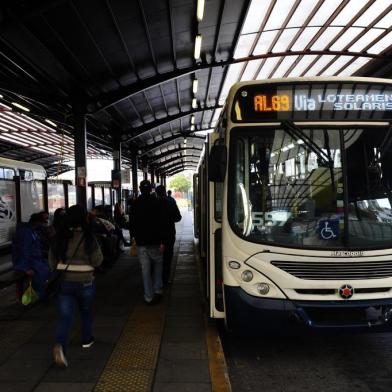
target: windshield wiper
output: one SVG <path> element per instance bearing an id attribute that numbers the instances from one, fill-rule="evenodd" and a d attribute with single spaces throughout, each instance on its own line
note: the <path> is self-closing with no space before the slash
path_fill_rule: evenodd
<path id="1" fill-rule="evenodd" d="M 324 165 L 331 166 L 333 163 L 329 155 L 322 150 L 318 145 L 299 128 L 295 126 L 292 122 L 288 121 L 284 121 L 280 123 L 282 127 L 293 139 L 301 139 L 311 151 L 315 153 L 320 160 Z"/>
<path id="2" fill-rule="evenodd" d="M 334 163 L 331 157 L 330 150 L 328 133 L 324 133 L 325 138 L 327 146 L 327 153 L 320 148 L 316 143 L 299 128 L 294 125 L 291 121 L 282 121 L 281 124 L 282 128 L 294 139 L 301 139 L 308 148 L 317 155 L 318 159 L 326 166 L 329 168 L 331 177 L 331 183 L 333 191 L 335 191 L 335 182 L 334 167 Z"/>

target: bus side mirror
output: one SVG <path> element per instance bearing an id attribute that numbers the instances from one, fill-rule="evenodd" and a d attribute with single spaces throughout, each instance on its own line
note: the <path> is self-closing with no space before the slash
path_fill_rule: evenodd
<path id="1" fill-rule="evenodd" d="M 227 161 L 227 150 L 226 146 L 222 145 L 214 145 L 211 149 L 209 156 L 208 165 L 208 175 L 209 181 L 214 182 L 223 182 L 225 178 L 226 169 Z"/>

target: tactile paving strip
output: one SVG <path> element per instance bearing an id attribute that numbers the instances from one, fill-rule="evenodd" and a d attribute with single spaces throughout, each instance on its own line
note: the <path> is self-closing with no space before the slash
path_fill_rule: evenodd
<path id="1" fill-rule="evenodd" d="M 94 390 L 97 392 L 144 392 L 151 391 L 159 350 L 164 324 L 167 302 L 165 296 L 160 304 L 152 306 L 147 306 L 143 304 L 138 304 L 133 312 L 128 319 L 123 331 L 109 360 Z"/>

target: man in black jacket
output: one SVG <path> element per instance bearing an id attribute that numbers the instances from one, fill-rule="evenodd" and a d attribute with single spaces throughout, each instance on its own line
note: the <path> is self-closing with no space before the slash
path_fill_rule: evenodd
<path id="1" fill-rule="evenodd" d="M 162 258 L 162 254 L 164 250 L 164 236 L 165 218 L 161 204 L 155 196 L 151 195 L 151 183 L 147 180 L 140 182 L 140 196 L 133 203 L 130 210 L 130 235 L 135 239 L 138 250 L 138 256 L 141 264 L 144 289 L 144 300 L 147 305 L 156 302 L 162 294 L 162 271 L 163 265 Z"/>
<path id="2" fill-rule="evenodd" d="M 163 221 L 165 225 L 164 236 L 164 244 L 165 246 L 163 254 L 163 281 L 164 285 L 170 283 L 170 276 L 173 253 L 176 236 L 175 223 L 180 221 L 182 217 L 179 210 L 175 200 L 170 200 L 166 194 L 165 186 L 161 185 L 156 188 L 156 193 L 159 200 L 161 204 L 163 209 L 164 217 Z"/>

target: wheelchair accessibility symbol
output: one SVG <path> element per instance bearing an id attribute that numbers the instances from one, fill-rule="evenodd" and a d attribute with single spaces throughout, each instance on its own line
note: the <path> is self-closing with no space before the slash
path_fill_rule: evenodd
<path id="1" fill-rule="evenodd" d="M 338 237 L 339 235 L 339 221 L 337 220 L 324 220 L 319 222 L 319 230 L 320 238 L 324 240 L 330 240 Z"/>

